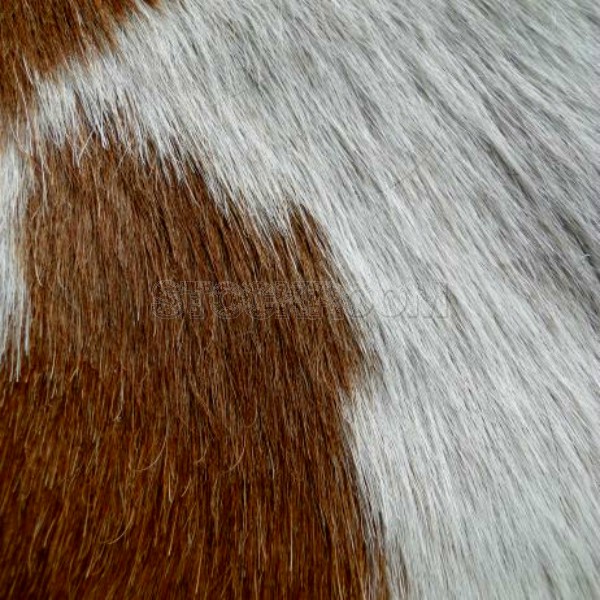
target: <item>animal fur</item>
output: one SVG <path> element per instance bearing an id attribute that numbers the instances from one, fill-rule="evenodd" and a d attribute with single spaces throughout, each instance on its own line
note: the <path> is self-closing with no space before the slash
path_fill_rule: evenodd
<path id="1" fill-rule="evenodd" d="M 600 8 L 595 1 L 324 0 L 94 0 L 3 0 L 0 15 L 0 589 L 2 597 L 93 597 L 584 598 L 600 597 L 600 279 Z"/>

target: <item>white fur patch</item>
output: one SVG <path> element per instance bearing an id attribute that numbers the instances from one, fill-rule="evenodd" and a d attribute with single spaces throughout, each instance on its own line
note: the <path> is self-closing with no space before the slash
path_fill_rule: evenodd
<path id="1" fill-rule="evenodd" d="M 28 312 L 27 293 L 22 270 L 18 255 L 20 224 L 26 202 L 29 178 L 29 173 L 16 147 L 11 142 L 0 144 L 0 359 L 12 361 L 13 367 L 17 372 L 23 341 L 27 350 L 28 326 Z M 8 347 L 12 349 L 11 353 L 7 354 Z"/>
<path id="2" fill-rule="evenodd" d="M 118 32 L 118 51 L 69 68 L 56 82 L 38 81 L 39 110 L 26 125 L 23 134 L 62 142 L 77 126 L 80 111 L 99 132 L 118 114 L 122 131 L 133 129 L 140 153 L 151 140 L 165 161 L 196 160 L 217 198 L 228 192 L 267 225 L 284 221 L 287 202 L 305 206 L 325 229 L 349 288 L 356 290 L 357 305 L 368 301 L 373 308 L 359 320 L 382 363 L 382 372 L 365 385 L 347 416 L 366 505 L 384 523 L 391 585 L 400 581 L 403 561 L 414 598 L 589 598 L 600 594 L 600 284 L 598 279 L 600 234 L 600 13 L 596 0 L 477 2 L 422 0 L 270 1 L 184 0 L 166 3 L 160 12 L 145 8 Z M 0 263 L 11 290 L 19 288 L 6 242 L 0 242 Z M 3 292 L 1 327 L 14 294 Z M 439 303 L 428 312 L 427 297 Z"/>

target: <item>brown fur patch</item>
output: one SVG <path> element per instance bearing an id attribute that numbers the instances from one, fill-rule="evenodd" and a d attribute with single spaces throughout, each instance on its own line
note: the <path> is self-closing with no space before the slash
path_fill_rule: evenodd
<path id="1" fill-rule="evenodd" d="M 340 312 L 305 319 L 293 311 L 279 316 L 240 314 L 224 318 L 209 301 L 203 319 L 187 311 L 171 319 L 153 315 L 152 288 L 159 281 L 259 282 L 334 281 L 317 225 L 304 214 L 293 212 L 289 233 L 275 233 L 268 239 L 258 234 L 240 209 L 230 205 L 227 216 L 215 207 L 198 173 L 189 168 L 185 181 L 169 180 L 156 162 L 143 167 L 119 147 L 106 149 L 93 137 L 78 167 L 71 149 L 49 150 L 44 174 L 46 197 L 40 191 L 30 202 L 26 221 L 28 281 L 33 307 L 30 354 L 17 382 L 11 382 L 8 370 L 0 371 L 0 595 L 7 597 L 228 597 L 358 598 L 386 596 L 382 553 L 366 544 L 366 525 L 360 511 L 355 476 L 343 435 L 341 403 L 367 362 L 350 321 Z"/>
<path id="2" fill-rule="evenodd" d="M 101 49 L 112 43 L 112 35 L 115 25 L 122 21 L 135 8 L 136 0 L 3 0 L 0 4 L 0 111 L 12 115 L 19 109 L 23 110 L 31 92 L 31 85 L 29 71 L 33 69 L 43 75 L 48 75 L 73 56 L 81 57 L 92 48 Z M 149 4 L 156 4 L 157 0 L 142 0 Z"/>

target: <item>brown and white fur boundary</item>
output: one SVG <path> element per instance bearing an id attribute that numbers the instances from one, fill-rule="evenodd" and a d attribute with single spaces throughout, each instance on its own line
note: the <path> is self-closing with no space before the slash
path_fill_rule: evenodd
<path id="1" fill-rule="evenodd" d="M 1 597 L 235 597 L 600 598 L 600 195 L 600 7 L 595 0 L 479 1 L 439 0 L 162 0 L 4 0 L 0 13 L 0 589 Z M 204 304 L 201 318 L 187 310 L 164 319 L 156 313 L 156 290 L 166 282 L 232 285 L 234 290 L 265 284 L 284 293 L 310 281 L 326 308 L 309 317 L 293 302 L 277 314 L 227 313 Z"/>

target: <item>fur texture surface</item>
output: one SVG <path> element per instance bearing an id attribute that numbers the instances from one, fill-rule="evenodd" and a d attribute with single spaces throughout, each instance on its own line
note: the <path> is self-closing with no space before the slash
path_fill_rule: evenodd
<path id="1" fill-rule="evenodd" d="M 148 157 L 146 164 L 115 142 L 104 148 L 95 134 L 87 133 L 85 155 L 75 154 L 71 143 L 61 150 L 46 149 L 24 220 L 23 248 L 31 311 L 30 346 L 16 377 L 7 368 L 0 372 L 0 418 L 11 435 L 2 439 L 2 554 L 0 558 L 0 589 L 3 597 L 74 594 L 85 597 L 297 597 L 308 594 L 344 597 L 386 596 L 382 552 L 367 545 L 367 531 L 376 525 L 361 514 L 357 478 L 345 438 L 340 403 L 350 394 L 367 361 L 350 320 L 323 307 L 321 313 L 306 319 L 287 311 L 282 318 L 272 317 L 265 305 L 261 314 L 235 308 L 232 288 L 253 281 L 291 288 L 294 282 L 331 280 L 333 275 L 318 228 L 309 217 L 291 208 L 288 231 L 263 237 L 238 207 L 230 206 L 225 216 L 212 202 L 199 175 L 190 169 L 180 181 Z M 230 298 L 216 304 L 198 288 L 200 283 L 230 288 Z M 171 312 L 175 285 L 193 304 L 194 311 Z"/>
<path id="2" fill-rule="evenodd" d="M 208 594 L 221 588 L 235 595 L 302 594 L 325 597 L 500 598 L 592 598 L 600 596 L 600 341 L 598 257 L 600 238 L 600 8 L 595 0 L 461 1 L 172 0 L 150 4 L 129 2 L 83 50 L 57 48 L 44 68 L 1 40 L 3 81 L 0 168 L 0 350 L 4 350 L 2 441 L 2 556 L 34 593 L 48 589 L 21 552 L 57 556 L 65 539 L 55 532 L 83 526 L 53 478 L 45 480 L 43 462 L 30 472 L 39 503 L 15 530 L 3 524 L 19 500 L 12 460 L 27 445 L 17 413 L 46 428 L 51 418 L 32 414 L 38 397 L 67 399 L 81 410 L 104 402 L 111 368 L 122 368 L 126 412 L 143 400 L 169 422 L 181 407 L 219 400 L 221 426 L 242 406 L 263 401 L 268 421 L 249 438 L 251 448 L 279 439 L 271 486 L 252 488 L 254 502 L 276 494 L 267 515 L 244 504 L 239 513 L 260 521 L 250 531 L 233 518 L 211 546 L 222 558 L 211 564 L 192 557 L 189 564 L 243 565 L 258 587 L 208 568 L 191 584 L 181 570 L 182 591 Z M 303 321 L 278 320 L 254 331 L 243 360 L 228 334 L 216 338 L 217 354 L 195 363 L 192 341 L 167 364 L 168 349 L 150 332 L 140 347 L 128 346 L 137 327 L 157 328 L 143 301 L 160 279 L 206 279 L 219 284 L 245 260 L 226 248 L 252 247 L 248 280 L 294 280 L 298 253 L 310 258 L 298 277 L 336 283 L 348 298 L 341 321 L 325 314 L 308 329 Z M 198 531 L 210 531 L 228 510 L 225 502 L 209 503 L 219 485 L 210 472 L 196 490 Z M 222 370 L 244 370 L 257 354 L 261 368 L 242 387 L 204 384 Z M 243 563 L 233 555 L 290 518 L 288 534 Z M 177 443 L 202 454 L 206 440 L 191 435 L 208 415 L 181 424 Z M 78 554 L 80 574 L 118 564 L 118 548 L 134 548 L 125 525 L 113 558 L 91 563 Z M 45 520 L 41 485 L 55 491 L 56 511 L 41 540 L 35 535 Z M 237 463 L 236 503 L 261 461 Z M 294 537 L 301 541 L 306 573 L 292 560 L 287 571 L 273 557 L 290 557 Z M 70 385 L 85 363 L 97 379 L 90 394 Z M 183 529 L 156 526 L 156 566 L 169 533 L 181 543 Z M 146 499 L 137 508 L 148 528 L 167 517 Z M 109 181 L 124 163 L 130 172 L 115 188 L 104 184 L 104 162 L 109 161 Z M 146 485 L 168 486 L 168 460 L 161 457 L 157 474 Z M 316 473 L 319 483 L 311 510 L 303 483 Z M 42 295 L 45 272 L 67 295 Z M 222 249 L 202 256 L 203 236 L 222 240 Z M 150 357 L 165 368 L 164 394 L 149 365 Z M 112 218 L 98 217 L 96 233 L 84 223 L 109 205 Z M 192 323 L 178 320 L 183 340 L 196 339 Z M 119 436 L 104 420 L 92 426 L 97 435 Z M 28 519 L 33 532 L 19 550 L 16 539 Z M 134 590 L 139 554 L 125 564 Z M 52 368 L 70 347 L 71 371 Z M 72 457 L 73 464 L 91 464 L 92 448 Z M 280 412 L 290 398 L 298 427 Z M 214 472 L 231 465 L 226 453 L 215 458 Z M 324 530 L 321 551 L 315 533 L 320 510 Z M 175 383 L 196 378 L 203 384 L 192 391 Z M 201 216 L 208 206 L 216 225 L 213 233 Z M 159 425 L 144 453 L 158 448 Z M 135 455 L 124 445 L 115 465 Z M 135 388 L 142 371 L 154 384 Z M 66 580 L 49 592 L 73 591 Z M 332 551 L 332 569 L 317 566 Z M 81 481 L 107 478 L 94 470 Z M 18 94 L 24 71 L 29 92 Z M 76 217 L 58 217 L 73 205 Z M 44 392 L 33 382 L 44 376 Z"/>

